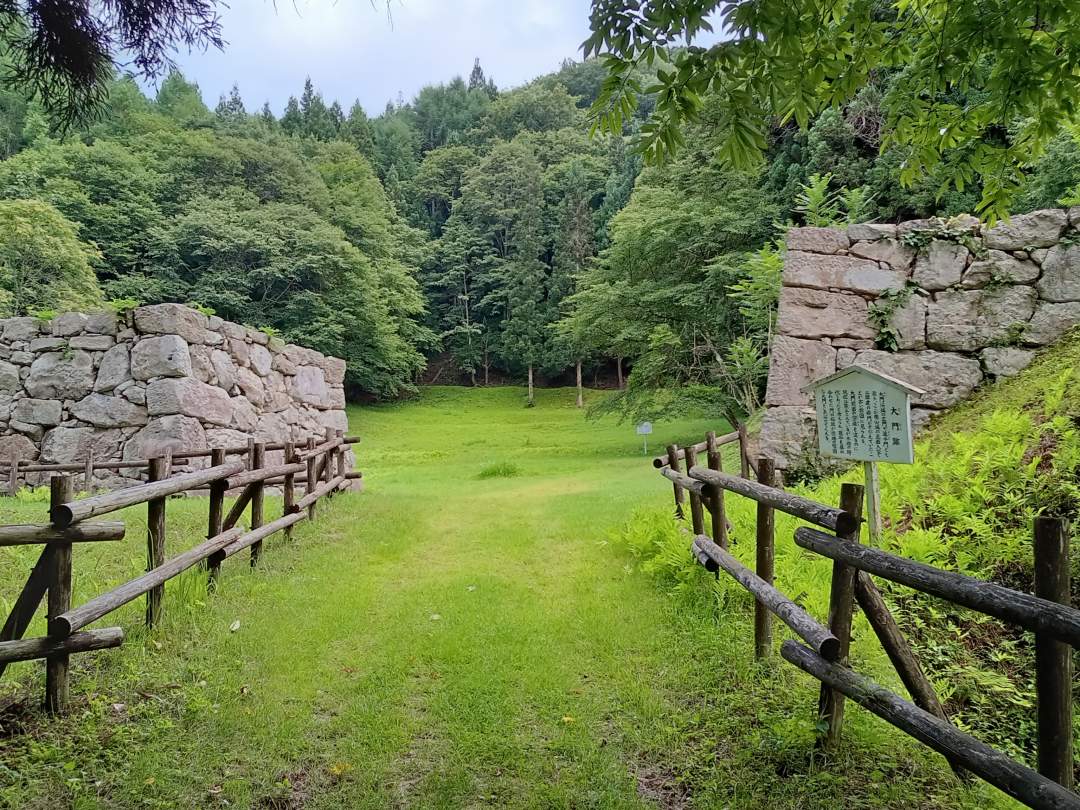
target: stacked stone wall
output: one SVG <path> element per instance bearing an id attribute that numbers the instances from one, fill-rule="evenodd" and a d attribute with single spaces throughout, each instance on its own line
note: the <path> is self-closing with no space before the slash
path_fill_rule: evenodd
<path id="1" fill-rule="evenodd" d="M 1036 349 L 1052 343 L 1080 321 L 1080 208 L 1035 211 L 985 229 L 971 216 L 948 221 L 918 220 L 895 225 L 862 224 L 841 228 L 795 228 L 788 232 L 777 328 L 771 351 L 761 452 L 785 469 L 803 464 L 815 444 L 814 412 L 810 396 L 803 389 L 809 382 L 855 364 L 887 373 L 926 391 L 913 401 L 916 426 L 968 396 L 984 381 L 1015 374 L 1031 362 Z M 871 318 L 875 304 L 887 317 L 887 330 Z"/>
<path id="2" fill-rule="evenodd" d="M 345 430 L 344 361 L 174 303 L 140 307 L 121 317 L 111 312 L 65 313 L 48 322 L 28 317 L 0 320 L 0 459 L 18 458 L 46 463 L 83 462 L 91 451 L 96 460 L 137 460 L 158 456 L 168 450 L 242 446 L 251 438 L 264 442 L 306 442 L 309 436 L 324 437 L 326 429 Z M 124 483 L 119 476 L 101 471 L 97 482 L 108 487 Z M 269 463 L 279 462 L 280 451 L 270 455 Z"/>

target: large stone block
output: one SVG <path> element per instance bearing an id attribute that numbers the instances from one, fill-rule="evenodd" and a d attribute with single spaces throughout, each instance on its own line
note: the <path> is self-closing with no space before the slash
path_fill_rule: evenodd
<path id="1" fill-rule="evenodd" d="M 125 460 L 154 458 L 163 455 L 166 451 L 177 452 L 181 450 L 207 449 L 207 442 L 205 432 L 199 421 L 191 417 L 180 415 L 170 415 L 155 418 L 131 437 L 125 445 L 123 455 Z"/>
<path id="2" fill-rule="evenodd" d="M 327 356 L 323 358 L 322 366 L 327 383 L 331 385 L 339 385 L 343 384 L 346 373 L 346 364 L 345 360 L 335 357 Z"/>
<path id="3" fill-rule="evenodd" d="M 886 263 L 893 269 L 908 271 L 915 259 L 915 252 L 895 238 L 885 238 L 874 241 L 863 241 L 854 243 L 850 249 L 851 255 Z"/>
<path id="4" fill-rule="evenodd" d="M 20 379 L 19 368 L 14 364 L 4 361 L 0 361 L 0 393 L 14 393 L 20 389 Z"/>
<path id="5" fill-rule="evenodd" d="M 44 428 L 40 425 L 24 422 L 13 418 L 9 420 L 8 428 L 23 434 L 35 442 L 39 442 L 43 436 Z"/>
<path id="6" fill-rule="evenodd" d="M 891 319 L 890 324 L 897 336 L 897 345 L 900 350 L 918 350 L 926 347 L 926 320 L 927 304 L 926 299 L 918 295 L 913 295 L 906 304 L 895 311 Z"/>
<path id="7" fill-rule="evenodd" d="M 118 344 L 105 352 L 99 365 L 94 390 L 98 392 L 110 392 L 118 386 L 132 379 L 130 368 L 130 354 L 127 344 Z"/>
<path id="8" fill-rule="evenodd" d="M 349 427 L 346 413 L 341 410 L 327 410 L 320 413 L 320 422 L 324 429 L 328 428 L 336 431 L 347 432 Z"/>
<path id="9" fill-rule="evenodd" d="M 296 372 L 296 367 L 284 354 L 280 353 L 274 355 L 272 366 L 273 370 L 285 375 L 293 376 Z"/>
<path id="10" fill-rule="evenodd" d="M 155 380 L 148 385 L 146 391 L 147 410 L 151 416 L 178 414 L 189 416 L 217 425 L 228 426 L 232 420 L 232 407 L 229 395 L 218 387 L 204 383 L 192 377 L 178 379 L 168 378 Z"/>
<path id="11" fill-rule="evenodd" d="M 929 291 L 945 290 L 960 283 L 969 255 L 967 248 L 955 242 L 940 240 L 932 240 L 923 253 L 917 257 L 913 274 L 913 279 L 918 286 Z"/>
<path id="12" fill-rule="evenodd" d="M 15 341 L 28 341 L 40 335 L 42 325 L 39 319 L 32 317 L 16 317 L 4 320 L 2 336 L 4 341 L 8 343 Z"/>
<path id="13" fill-rule="evenodd" d="M 79 399 L 91 392 L 95 381 L 92 355 L 83 351 L 71 351 L 69 352 L 50 352 L 39 355 L 32 363 L 25 384 L 26 390 L 31 396 L 42 399 Z"/>
<path id="14" fill-rule="evenodd" d="M 66 339 L 54 337 L 40 337 L 29 341 L 28 350 L 32 352 L 55 351 L 64 349 L 69 345 Z"/>
<path id="15" fill-rule="evenodd" d="M 773 460 L 778 468 L 787 469 L 796 466 L 811 452 L 816 451 L 816 417 L 814 408 L 802 406 L 783 406 L 770 408 L 766 411 L 761 428 L 759 453 L 764 456 Z"/>
<path id="16" fill-rule="evenodd" d="M 979 290 L 939 293 L 928 307 L 926 341 L 931 348 L 957 351 L 975 351 L 992 344 L 1019 337 L 1035 310 L 1037 295 L 1031 287 L 1015 286 L 991 290 Z"/>
<path id="17" fill-rule="evenodd" d="M 131 351 L 130 364 L 133 377 L 139 380 L 148 380 L 155 377 L 181 377 L 190 376 L 193 372 L 188 343 L 181 337 L 170 333 L 155 337 L 145 338 L 136 343 Z"/>
<path id="18" fill-rule="evenodd" d="M 1040 297 L 1045 300 L 1057 303 L 1075 301 L 1080 301 L 1080 245 L 1058 245 L 1050 249 L 1042 265 L 1042 276 L 1037 285 Z"/>
<path id="19" fill-rule="evenodd" d="M 228 448 L 243 447 L 247 445 L 248 440 L 250 433 L 228 428 L 208 428 L 205 432 L 208 445 L 212 448 Z"/>
<path id="20" fill-rule="evenodd" d="M 303 366 L 297 369 L 297 374 L 290 378 L 288 382 L 290 393 L 301 402 L 321 409 L 329 406 L 329 392 L 324 373 L 322 369 L 314 366 Z"/>
<path id="21" fill-rule="evenodd" d="M 784 287 L 781 291 L 779 304 L 778 327 L 781 334 L 800 338 L 847 337 L 873 339 L 874 333 L 867 322 L 867 305 L 865 299 L 857 296 L 799 287 Z"/>
<path id="22" fill-rule="evenodd" d="M 261 407 L 266 401 L 266 392 L 265 387 L 261 378 L 248 368 L 238 368 L 236 372 L 236 382 L 244 396 L 256 406 Z"/>
<path id="23" fill-rule="evenodd" d="M 849 240 L 853 243 L 864 241 L 873 241 L 886 238 L 895 238 L 897 234 L 897 225 L 889 224 L 867 223 L 856 223 L 848 226 L 847 233 Z"/>
<path id="24" fill-rule="evenodd" d="M 841 253 L 847 250 L 850 243 L 846 232 L 838 229 L 822 227 L 798 227 L 790 229 L 787 233 L 786 241 L 787 249 L 829 254 Z"/>
<path id="25" fill-rule="evenodd" d="M 1023 333 L 1023 343 L 1032 346 L 1043 346 L 1054 342 L 1080 322 L 1080 302 L 1053 303 L 1039 302 L 1031 319 Z"/>
<path id="26" fill-rule="evenodd" d="M 284 416 L 278 413 L 267 413 L 260 417 L 255 433 L 255 440 L 268 443 L 276 443 L 286 441 L 290 438 L 290 428 Z"/>
<path id="27" fill-rule="evenodd" d="M 249 347 L 249 359 L 251 368 L 260 376 L 264 377 L 269 374 L 272 368 L 273 358 L 270 352 L 265 346 L 258 344 L 254 344 Z"/>
<path id="28" fill-rule="evenodd" d="M 770 406 L 787 405 L 808 405 L 810 396 L 801 390 L 810 383 L 836 371 L 836 350 L 820 341 L 806 340 L 777 335 L 773 342 L 770 353 L 770 371 L 767 385 L 766 404 Z"/>
<path id="29" fill-rule="evenodd" d="M 215 373 L 213 368 L 211 352 L 214 350 L 209 347 L 204 345 L 193 345 L 188 347 L 192 363 L 192 372 L 194 377 L 200 381 L 206 383 L 213 383 L 215 379 Z"/>
<path id="30" fill-rule="evenodd" d="M 91 451 L 97 459 L 111 459 L 119 456 L 123 434 L 118 430 L 101 430 L 90 427 L 80 427 L 76 428 L 61 426 L 48 431 L 43 437 L 41 448 L 41 459 L 43 463 L 69 463 L 84 462 Z"/>
<path id="31" fill-rule="evenodd" d="M 243 339 L 229 338 L 228 345 L 229 351 L 237 366 L 242 367 L 248 367 L 250 364 L 250 355 L 249 346 Z"/>
<path id="32" fill-rule="evenodd" d="M 115 343 L 114 337 L 107 335 L 86 334 L 72 337 L 69 342 L 69 346 L 74 349 L 81 349 L 91 351 L 105 351 L 112 347 Z"/>
<path id="33" fill-rule="evenodd" d="M 857 353 L 855 364 L 889 375 L 924 390 L 924 394 L 913 396 L 913 404 L 923 407 L 936 408 L 950 407 L 970 395 L 983 379 L 980 362 L 976 359 L 957 354 L 932 351 L 910 352 L 889 352 L 877 350 L 868 350 Z"/>
<path id="34" fill-rule="evenodd" d="M 1027 249 L 1029 247 L 1050 247 L 1058 241 L 1067 224 L 1067 213 L 1059 209 L 1047 209 L 1014 216 L 990 229 L 984 233 L 984 243 L 987 248 L 1007 251 Z"/>
<path id="35" fill-rule="evenodd" d="M 88 320 L 87 315 L 77 312 L 67 312 L 58 315 L 52 320 L 50 325 L 52 335 L 59 337 L 71 337 L 82 333 L 86 327 Z"/>
<path id="36" fill-rule="evenodd" d="M 1008 377 L 1016 375 L 1031 363 L 1035 355 L 1034 351 L 1010 347 L 992 347 L 983 350 L 980 354 L 985 371 L 989 375 L 995 377 Z"/>
<path id="37" fill-rule="evenodd" d="M 96 426 L 112 428 L 141 426 L 147 424 L 148 417 L 146 408 L 130 402 L 126 398 L 99 393 L 94 393 L 71 405 L 70 414 L 80 420 Z"/>
<path id="38" fill-rule="evenodd" d="M 1039 278 L 1040 272 L 1039 266 L 1030 260 L 1020 260 L 1008 253 L 997 250 L 988 250 L 987 258 L 975 261 L 967 268 L 962 280 L 962 286 L 967 289 L 976 289 L 981 288 L 992 282 L 999 284 L 1030 284 Z"/>
<path id="39" fill-rule="evenodd" d="M 117 313 L 111 310 L 101 310 L 88 313 L 84 327 L 84 331 L 90 334 L 96 334 L 116 336 L 118 332 L 118 318 Z"/>
<path id="40" fill-rule="evenodd" d="M 23 461 L 30 461 L 38 458 L 38 449 L 34 442 L 24 436 L 18 435 L 0 436 L 0 459 L 11 462 L 16 459 Z"/>
<path id="41" fill-rule="evenodd" d="M 228 353 L 219 349 L 213 349 L 210 356 L 211 363 L 216 379 L 217 385 L 226 391 L 230 391 L 236 383 L 236 375 L 237 367 Z"/>
<path id="42" fill-rule="evenodd" d="M 22 398 L 15 403 L 11 418 L 26 423 L 45 426 L 54 426 L 60 423 L 62 416 L 62 404 L 59 400 L 46 399 Z"/>
<path id="43" fill-rule="evenodd" d="M 259 414 L 254 405 L 243 396 L 235 396 L 230 399 L 232 411 L 232 418 L 231 425 L 237 429 L 248 432 L 254 431 L 258 423 Z"/>
<path id="44" fill-rule="evenodd" d="M 787 251 L 782 279 L 785 285 L 825 289 L 842 289 L 860 293 L 878 294 L 887 289 L 898 289 L 903 286 L 907 278 L 907 271 L 881 266 L 877 262 L 851 256 L 815 254 L 797 251 Z"/>
<path id="45" fill-rule="evenodd" d="M 134 310 L 134 322 L 136 330 L 144 334 L 178 335 L 189 343 L 204 343 L 208 326 L 208 317 L 189 307 L 179 304 L 166 303 L 140 307 Z"/>

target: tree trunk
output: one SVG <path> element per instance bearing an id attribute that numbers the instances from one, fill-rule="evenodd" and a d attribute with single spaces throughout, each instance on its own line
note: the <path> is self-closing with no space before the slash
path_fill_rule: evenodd
<path id="1" fill-rule="evenodd" d="M 532 364 L 530 364 L 528 368 L 528 403 L 531 407 L 534 403 L 534 373 Z"/>
<path id="2" fill-rule="evenodd" d="M 624 388 L 624 383 L 622 363 L 622 357 L 616 357 L 617 381 L 617 386 L 620 391 Z"/>
<path id="3" fill-rule="evenodd" d="M 576 363 L 576 384 L 577 388 L 576 407 L 580 409 L 583 408 L 583 394 L 582 371 L 582 363 L 580 359 Z"/>

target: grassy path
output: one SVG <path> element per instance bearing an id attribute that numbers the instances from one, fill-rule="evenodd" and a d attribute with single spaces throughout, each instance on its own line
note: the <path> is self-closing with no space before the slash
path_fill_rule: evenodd
<path id="1" fill-rule="evenodd" d="M 573 390 L 541 391 L 537 408 L 524 409 L 520 391 L 436 388 L 415 403 L 352 410 L 367 491 L 336 498 L 312 525 L 300 524 L 293 544 L 272 540 L 257 570 L 232 560 L 212 597 L 197 572 L 168 584 L 165 623 L 150 635 L 141 630 L 141 602 L 112 617 L 129 631 L 123 651 L 76 658 L 75 711 L 62 720 L 46 720 L 33 708 L 41 689 L 41 665 L 18 665 L 0 684 L 0 808 L 478 808 L 823 808 L 995 806 L 987 793 L 957 793 L 940 761 L 861 712 L 850 711 L 843 755 L 825 766 L 813 752 L 815 684 L 783 663 L 752 663 L 748 597 L 735 586 L 720 592 L 719 622 L 708 578 L 697 568 L 674 597 L 633 566 L 631 557 L 608 540 L 638 506 L 654 507 L 654 525 L 682 565 L 687 551 L 667 512 L 670 492 L 645 461 L 632 426 L 587 422 L 573 406 Z M 126 510 L 128 541 L 79 549 L 75 566 L 76 603 L 141 570 L 144 511 Z M 170 549 L 193 545 L 205 527 L 205 501 L 175 499 L 169 503 Z M 655 446 L 699 438 L 710 423 L 656 424 Z M 14 594 L 30 550 L 2 549 L 11 565 L 0 567 L 0 594 Z M 0 522 L 38 520 L 43 504 L 7 501 Z M 738 538 L 752 536 L 752 508 L 730 510 Z"/>
<path id="2" fill-rule="evenodd" d="M 668 599 L 606 546 L 606 533 L 642 501 L 663 496 L 631 427 L 584 422 L 569 391 L 542 391 L 536 409 L 522 409 L 520 391 L 434 389 L 418 404 L 353 410 L 353 430 L 366 438 L 359 450 L 367 492 L 339 498 L 287 548 L 279 540 L 254 574 L 235 564 L 228 569 L 219 594 L 178 611 L 150 638 L 138 633 L 136 606 L 121 619 L 133 634 L 121 655 L 93 664 L 76 679 L 84 717 L 35 727 L 32 748 L 14 739 L 4 749 L 9 806 L 162 807 L 244 806 L 295 807 L 643 806 L 636 773 L 640 770 L 644 792 L 663 791 L 662 778 L 634 753 L 663 733 L 671 638 Z M 705 423 L 657 426 L 656 440 L 671 441 L 698 436 Z M 181 581 L 170 595 L 179 600 L 199 584 Z M 169 510 L 182 521 L 193 507 L 174 501 Z M 139 514 L 125 515 L 137 544 Z M 92 567 L 99 572 L 124 563 L 99 559 Z M 503 476 L 478 478 L 491 465 Z"/>

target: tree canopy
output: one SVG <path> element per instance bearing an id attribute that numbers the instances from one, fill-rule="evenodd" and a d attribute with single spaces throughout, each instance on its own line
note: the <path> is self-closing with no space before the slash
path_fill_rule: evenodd
<path id="1" fill-rule="evenodd" d="M 904 0 L 893 4 L 876 0 L 684 0 L 592 0 L 591 35 L 582 46 L 586 56 L 601 54 L 608 73 L 594 107 L 604 130 L 620 133 L 640 93 L 655 97 L 655 109 L 640 130 L 641 147 L 652 161 L 665 160 L 686 143 L 685 126 L 698 119 L 708 96 L 723 110 L 717 127 L 721 155 L 732 166 L 744 169 L 762 161 L 769 147 L 769 131 L 774 122 L 794 121 L 804 132 L 825 110 L 844 110 L 869 84 L 880 86 L 881 146 L 901 153 L 898 177 L 908 185 L 936 173 L 942 186 L 962 192 L 978 180 L 983 188 L 977 208 L 991 218 L 1004 215 L 1023 189 L 1024 169 L 1043 154 L 1062 128 L 1079 120 L 1074 88 L 1080 73 L 1080 39 L 1075 5 L 1067 0 Z M 724 38 L 707 48 L 696 44 L 702 33 L 712 31 L 714 20 Z M 643 83 L 634 72 L 647 65 L 651 81 Z"/>

